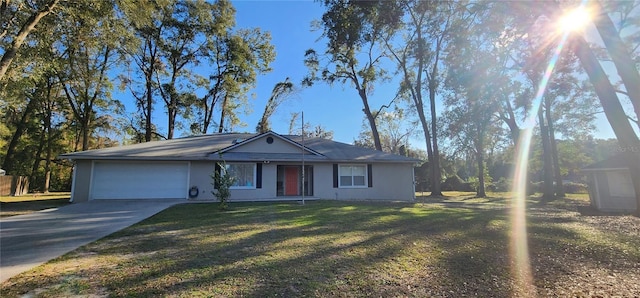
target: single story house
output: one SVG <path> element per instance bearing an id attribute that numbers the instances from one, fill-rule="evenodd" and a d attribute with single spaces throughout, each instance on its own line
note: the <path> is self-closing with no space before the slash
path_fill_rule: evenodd
<path id="1" fill-rule="evenodd" d="M 259 134 L 243 133 L 223 133 L 181 138 L 64 154 L 59 157 L 72 160 L 75 164 L 73 175 L 71 202 L 104 199 L 162 199 L 215 200 L 212 174 L 223 167 L 233 175 L 234 179 L 230 201 L 300 200 L 303 196 L 308 199 L 369 200 L 396 200 L 411 201 L 415 198 L 413 166 L 419 161 L 415 159 L 320 138 L 304 139 L 300 136 L 282 135 L 272 132 Z"/>
<path id="2" fill-rule="evenodd" d="M 636 211 L 637 205 L 635 194 L 630 172 L 628 166 L 628 159 L 622 154 L 618 154 L 602 161 L 589 165 L 581 170 L 588 175 L 589 194 L 592 206 L 601 211 L 610 212 L 631 212 Z"/>

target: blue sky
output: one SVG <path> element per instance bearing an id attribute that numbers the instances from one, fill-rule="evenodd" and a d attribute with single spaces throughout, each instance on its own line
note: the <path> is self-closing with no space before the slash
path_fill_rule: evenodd
<path id="1" fill-rule="evenodd" d="M 274 85 L 288 77 L 297 85 L 308 72 L 303 63 L 304 53 L 310 47 L 322 52 L 325 48 L 325 41 L 319 40 L 322 32 L 310 30 L 312 21 L 321 19 L 324 9 L 321 3 L 310 1 L 257 1 L 241 0 L 232 2 L 237 10 L 236 16 L 237 26 L 241 28 L 258 27 L 271 33 L 277 54 L 276 59 L 272 64 L 273 71 L 258 78 L 257 87 L 252 91 L 257 97 L 252 101 L 254 113 L 241 118 L 248 124 L 246 130 L 252 130 L 260 117 L 267 99 Z M 271 119 L 273 130 L 280 133 L 287 133 L 291 113 L 304 110 L 305 122 L 309 122 L 314 126 L 319 124 L 334 132 L 334 139 L 341 142 L 352 143 L 362 129 L 364 117 L 361 100 L 352 86 L 336 84 L 331 87 L 324 83 L 320 82 L 311 87 L 303 89 L 297 96 L 286 103 Z M 397 84 L 389 83 L 385 85 L 377 85 L 370 99 L 372 107 L 376 108 L 388 103 L 395 95 Z M 596 121 L 598 131 L 593 133 L 599 138 L 610 138 L 614 136 L 609 124 L 603 116 Z M 424 140 L 413 138 L 410 144 L 426 151 Z"/>
<path id="2" fill-rule="evenodd" d="M 272 41 L 277 55 L 271 66 L 272 72 L 258 76 L 256 87 L 250 91 L 249 98 L 252 114 L 239 116 L 246 126 L 233 128 L 237 132 L 253 132 L 258 121 L 262 114 L 266 102 L 274 85 L 288 77 L 298 86 L 308 71 L 303 62 L 305 50 L 312 48 L 320 52 L 324 51 L 326 42 L 321 39 L 321 31 L 312 31 L 311 26 L 312 21 L 321 19 L 323 8 L 319 2 L 297 0 L 285 1 L 274 1 L 241 0 L 232 2 L 236 9 L 236 28 L 258 28 L 271 33 Z M 312 87 L 304 88 L 281 106 L 271 119 L 272 130 L 278 133 L 288 134 L 291 113 L 304 111 L 305 122 L 309 122 L 312 126 L 321 125 L 326 129 L 334 132 L 334 140 L 351 144 L 362 129 L 364 117 L 361 100 L 353 87 L 349 85 L 336 84 L 332 86 L 319 82 Z M 378 84 L 370 98 L 371 109 L 376 109 L 382 105 L 388 103 L 395 95 L 397 84 L 396 83 Z M 610 127 L 603 116 L 596 124 L 599 131 L 595 133 L 598 138 L 614 137 Z M 153 120 L 162 132 L 166 132 L 166 115 L 159 106 Z M 425 141 L 417 137 L 410 142 L 416 148 L 425 150 Z M 134 112 L 136 108 L 129 108 L 129 112 Z M 184 135 L 179 132 L 177 136 Z M 216 131 L 210 128 L 210 132 Z"/>
<path id="3" fill-rule="evenodd" d="M 324 10 L 320 3 L 309 1 L 232 1 L 237 10 L 236 19 L 238 28 L 258 27 L 262 30 L 271 32 L 272 39 L 277 55 L 271 66 L 273 71 L 258 78 L 257 86 L 252 92 L 256 97 L 251 101 L 254 113 L 241 118 L 248 124 L 246 130 L 253 130 L 262 113 L 266 102 L 274 85 L 288 77 L 298 86 L 308 71 L 303 62 L 306 49 L 313 48 L 320 52 L 324 50 L 326 41 L 321 40 L 321 31 L 312 31 L 312 20 L 320 20 Z M 352 143 L 361 131 L 364 117 L 361 100 L 354 88 L 348 85 L 336 84 L 332 86 L 319 82 L 310 87 L 304 88 L 284 104 L 271 119 L 272 129 L 277 133 L 288 133 L 291 113 L 304 111 L 305 121 L 313 126 L 320 125 L 334 132 L 334 139 L 341 142 Z M 386 88 L 381 86 L 375 90 L 371 99 L 372 107 L 378 107 L 392 99 L 396 87 Z"/>

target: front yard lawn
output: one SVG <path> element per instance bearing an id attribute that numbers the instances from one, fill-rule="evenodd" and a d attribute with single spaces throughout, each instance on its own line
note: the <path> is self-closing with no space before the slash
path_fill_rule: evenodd
<path id="1" fill-rule="evenodd" d="M 528 211 L 529 248 L 533 279 L 533 294 L 516 286 L 511 266 L 509 210 L 496 203 L 485 209 L 476 200 L 471 206 L 436 203 L 396 203 L 316 201 L 302 205 L 295 203 L 231 203 L 232 211 L 220 212 L 215 204 L 190 204 L 178 205 L 138 224 L 90 244 L 3 283 L 0 287 L 1 297 L 19 297 L 26 294 L 41 297 L 76 296 L 156 297 L 160 296 L 197 297 L 281 297 L 370 297 L 450 297 L 473 296 L 485 297 L 546 296 L 640 296 L 640 218 L 629 216 L 581 216 L 577 212 L 554 206 L 533 205 Z"/>

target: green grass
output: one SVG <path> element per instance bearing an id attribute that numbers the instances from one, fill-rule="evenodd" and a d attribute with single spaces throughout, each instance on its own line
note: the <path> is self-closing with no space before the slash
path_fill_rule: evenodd
<path id="1" fill-rule="evenodd" d="M 0 196 L 0 218 L 18 215 L 23 215 L 47 209 L 60 207 L 69 204 L 70 193 L 58 193 L 40 194 L 30 194 L 19 196 Z"/>
<path id="2" fill-rule="evenodd" d="M 42 297 L 107 295 L 117 297 L 150 297 L 165 296 L 188 297 L 290 297 L 311 296 L 320 297 L 459 296 L 508 297 L 526 294 L 516 283 L 512 274 L 509 247 L 509 211 L 504 208 L 476 208 L 477 202 L 464 204 L 464 198 L 456 197 L 451 201 L 463 203 L 453 206 L 437 203 L 401 203 L 314 201 L 303 205 L 295 203 L 245 203 L 231 204 L 232 211 L 218 211 L 217 204 L 188 204 L 176 206 L 138 224 L 109 236 L 0 284 L 0 297 L 19 297 L 28 293 Z M 535 295 L 588 296 L 592 294 L 620 293 L 624 296 L 640 295 L 640 240 L 636 230 L 623 230 L 630 227 L 640 227 L 640 219 L 633 217 L 581 217 L 573 212 L 553 207 L 543 206 L 530 211 L 528 226 Z M 604 227 L 598 222 L 604 219 L 614 222 L 624 220 L 617 229 L 610 223 Z M 626 287 L 621 290 L 605 284 L 593 286 L 603 282 Z"/>

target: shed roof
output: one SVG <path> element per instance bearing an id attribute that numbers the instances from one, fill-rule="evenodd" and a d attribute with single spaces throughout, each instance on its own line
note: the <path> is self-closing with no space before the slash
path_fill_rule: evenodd
<path id="1" fill-rule="evenodd" d="M 355 162 L 389 162 L 412 163 L 418 162 L 419 160 L 403 156 L 355 146 L 321 138 L 305 138 L 303 147 L 301 136 L 291 135 L 282 135 L 272 132 L 262 134 L 240 133 L 221 133 L 150 142 L 100 149 L 62 154 L 60 158 L 79 160 L 91 160 L 95 159 L 104 160 L 220 160 L 220 159 L 239 161 L 298 161 L 302 159 L 302 154 L 262 153 L 226 152 L 225 149 L 232 147 L 241 147 L 243 142 L 248 143 L 262 135 L 272 135 L 287 141 L 292 144 L 306 149 L 304 159 L 310 161 Z M 225 152 L 221 158 L 220 152 Z"/>
<path id="2" fill-rule="evenodd" d="M 628 155 L 630 153 L 624 154 L 626 153 L 619 153 L 601 161 L 592 164 L 587 166 L 582 169 L 584 171 L 610 170 L 617 169 L 628 169 L 629 161 L 630 159 Z"/>

